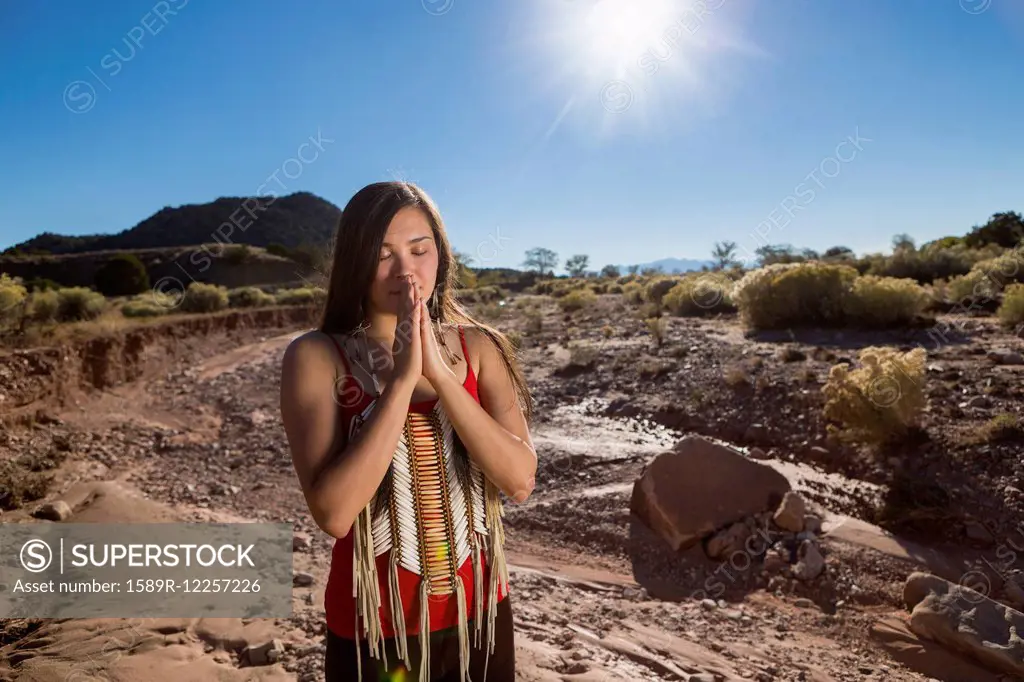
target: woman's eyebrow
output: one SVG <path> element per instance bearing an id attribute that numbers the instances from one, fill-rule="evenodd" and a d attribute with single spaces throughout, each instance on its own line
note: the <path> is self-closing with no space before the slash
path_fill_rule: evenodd
<path id="1" fill-rule="evenodd" d="M 423 235 L 425 236 L 416 237 L 411 239 L 406 243 L 411 244 L 417 243 L 424 240 L 428 240 L 432 239 L 432 235 Z M 394 245 L 388 242 L 383 242 L 383 246 L 387 246 L 390 247 Z"/>

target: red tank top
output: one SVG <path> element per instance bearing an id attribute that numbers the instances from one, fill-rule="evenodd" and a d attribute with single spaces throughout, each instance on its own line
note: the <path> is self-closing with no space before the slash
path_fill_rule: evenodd
<path id="1" fill-rule="evenodd" d="M 353 534 L 349 533 L 346 537 L 337 539 L 333 547 L 330 570 L 325 592 L 326 625 L 337 636 L 350 639 L 356 639 L 356 602 L 353 592 Z M 397 571 L 407 636 L 419 633 L 419 593 L 422 577 L 399 565 Z M 343 434 L 348 434 L 350 421 L 367 407 L 373 397 L 363 391 L 358 381 L 354 380 L 346 356 L 337 340 L 331 336 L 340 354 L 346 370 L 346 377 L 339 390 L 346 396 L 359 395 L 358 401 L 339 400 Z M 436 595 L 429 598 L 430 632 L 458 627 L 458 608 L 457 597 L 454 591 L 449 595 Z M 381 598 L 379 615 L 383 637 L 394 637 L 395 633 L 391 617 L 391 606 L 389 596 L 389 551 L 375 557 Z M 466 619 L 470 620 L 473 615 L 474 586 L 472 557 L 468 557 L 457 572 L 465 587 Z M 459 330 L 463 353 L 468 365 L 467 377 L 463 385 L 479 403 L 478 385 L 469 357 L 463 330 L 460 325 Z M 410 403 L 410 412 L 430 412 L 438 399 Z M 480 557 L 484 587 L 489 584 L 491 570 L 482 551 Z M 507 593 L 499 579 L 497 591 L 497 602 L 503 601 Z M 482 598 L 484 614 L 488 607 L 488 595 L 485 588 Z M 359 632 L 363 637 L 363 623 L 359 622 Z"/>

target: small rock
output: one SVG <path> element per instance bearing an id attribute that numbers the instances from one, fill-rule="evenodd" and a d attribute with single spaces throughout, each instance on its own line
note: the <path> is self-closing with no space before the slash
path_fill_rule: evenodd
<path id="1" fill-rule="evenodd" d="M 305 572 L 296 572 L 293 576 L 293 585 L 302 587 L 311 585 L 316 581 L 312 574 Z"/>
<path id="2" fill-rule="evenodd" d="M 973 397 L 964 403 L 959 404 L 961 407 L 976 408 L 988 408 L 992 402 L 985 396 L 978 395 Z"/>
<path id="3" fill-rule="evenodd" d="M 752 459 L 761 460 L 769 459 L 769 458 L 765 451 L 758 447 L 753 447 L 748 450 L 748 457 Z"/>
<path id="4" fill-rule="evenodd" d="M 284 653 L 284 648 L 280 639 L 275 638 L 268 642 L 256 647 L 247 647 L 244 652 L 247 655 L 250 665 L 257 666 L 272 664 L 281 658 Z"/>
<path id="5" fill-rule="evenodd" d="M 830 451 L 825 447 L 818 445 L 809 448 L 809 453 L 819 460 L 824 459 L 828 459 L 831 455 Z"/>
<path id="6" fill-rule="evenodd" d="M 807 581 L 813 580 L 823 572 L 825 566 L 824 561 L 815 543 L 811 541 L 805 540 L 800 545 L 798 549 L 798 561 L 792 568 L 793 575 L 800 580 Z"/>
<path id="7" fill-rule="evenodd" d="M 812 514 L 804 516 L 804 530 L 817 535 L 821 533 L 822 523 L 821 518 Z"/>
<path id="8" fill-rule="evenodd" d="M 1021 353 L 1012 351 L 1008 349 L 995 349 L 987 354 L 989 360 L 1001 365 L 1020 365 L 1024 364 L 1024 357 Z"/>
<path id="9" fill-rule="evenodd" d="M 310 539 L 305 533 L 295 533 L 293 536 L 293 551 L 297 551 L 304 552 L 309 550 L 311 546 Z"/>
<path id="10" fill-rule="evenodd" d="M 55 500 L 57 501 L 45 503 L 35 510 L 32 515 L 37 518 L 60 522 L 66 520 L 72 515 L 72 511 L 68 504 L 62 500 Z"/>
<path id="11" fill-rule="evenodd" d="M 717 607 L 717 603 L 713 600 L 709 598 L 706 598 L 701 601 L 701 606 L 706 610 L 715 610 Z"/>
<path id="12" fill-rule="evenodd" d="M 967 521 L 965 524 L 965 529 L 968 539 L 985 544 L 992 544 L 994 541 L 993 537 L 985 527 L 984 525 L 976 521 Z"/>
<path id="13" fill-rule="evenodd" d="M 778 527 L 791 532 L 798 533 L 803 530 L 805 513 L 806 509 L 803 499 L 797 494 L 792 491 L 787 491 L 783 497 L 782 501 L 774 515 L 773 520 Z"/>
<path id="14" fill-rule="evenodd" d="M 807 598 L 799 598 L 794 601 L 794 606 L 801 608 L 814 608 L 815 605 L 813 601 Z"/>
<path id="15" fill-rule="evenodd" d="M 685 682 L 716 682 L 716 679 L 714 675 L 709 673 L 699 673 L 690 675 Z"/>

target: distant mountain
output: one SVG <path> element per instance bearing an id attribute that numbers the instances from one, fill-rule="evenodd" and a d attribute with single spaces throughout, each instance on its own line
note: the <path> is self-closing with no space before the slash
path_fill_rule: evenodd
<path id="1" fill-rule="evenodd" d="M 709 267 L 713 266 L 715 261 L 705 260 L 684 259 L 672 258 L 665 258 L 650 262 L 637 264 L 641 272 L 644 268 L 653 267 L 659 268 L 666 274 L 680 273 L 690 271 L 700 271 L 705 264 Z M 626 273 L 628 269 L 629 265 L 618 265 L 621 272 Z"/>
<path id="2" fill-rule="evenodd" d="M 283 197 L 223 197 L 207 203 L 165 207 L 136 225 L 117 234 L 68 236 L 45 232 L 11 248 L 26 251 L 37 249 L 56 254 L 193 245 L 217 241 L 265 247 L 273 242 L 294 248 L 303 243 L 319 246 L 327 245 L 332 237 L 342 210 L 329 201 L 308 192 L 297 192 Z M 234 219 L 235 225 L 220 227 Z M 252 218 L 245 208 L 251 209 Z"/>

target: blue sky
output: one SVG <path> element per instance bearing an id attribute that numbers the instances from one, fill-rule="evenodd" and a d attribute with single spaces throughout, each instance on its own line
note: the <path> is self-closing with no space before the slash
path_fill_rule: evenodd
<path id="1" fill-rule="evenodd" d="M 860 253 L 888 250 L 893 234 L 906 231 L 920 241 L 965 232 L 998 211 L 1024 210 L 1024 6 L 1017 0 L 641 0 L 380 0 L 374 2 L 155 0 L 85 3 L 42 1 L 0 4 L 0 156 L 0 248 L 49 230 L 63 234 L 112 233 L 129 228 L 161 208 L 233 195 L 309 190 L 341 206 L 368 182 L 399 177 L 420 184 L 437 199 L 455 247 L 474 257 L 477 265 L 517 267 L 531 246 L 589 255 L 592 267 L 668 258 L 707 258 L 715 241 L 732 240 L 748 253 L 766 242 L 822 249 L 842 243 Z"/>

